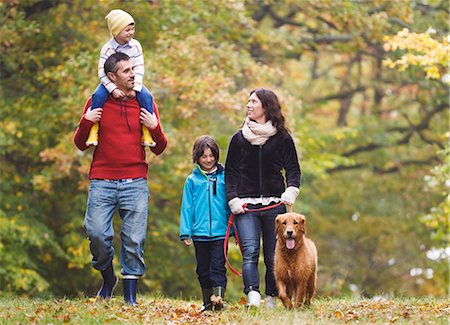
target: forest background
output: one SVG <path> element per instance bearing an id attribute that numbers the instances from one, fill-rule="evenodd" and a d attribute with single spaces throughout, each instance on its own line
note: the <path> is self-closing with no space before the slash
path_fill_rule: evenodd
<path id="1" fill-rule="evenodd" d="M 221 163 L 225 159 L 229 140 L 244 120 L 246 100 L 251 89 L 263 86 L 275 90 L 282 101 L 283 111 L 296 144 L 303 173 L 300 196 L 294 208 L 308 216 L 309 237 L 315 241 L 319 251 L 318 294 L 322 296 L 376 295 L 445 296 L 449 291 L 449 114 L 448 67 L 449 1 L 427 0 L 342 0 L 272 0 L 109 1 L 5 0 L 0 3 L 0 110 L 1 194 L 0 207 L 0 292 L 31 296 L 93 296 L 101 282 L 99 274 L 91 268 L 88 242 L 82 226 L 89 182 L 87 178 L 92 151 L 80 152 L 75 148 L 72 138 L 86 100 L 98 84 L 97 65 L 100 47 L 110 38 L 104 18 L 110 9 L 120 8 L 130 12 L 136 20 L 136 37 L 143 45 L 145 57 L 145 83 L 156 99 L 169 145 L 162 156 L 149 156 L 150 211 L 145 256 L 148 268 L 140 283 L 140 292 L 180 297 L 200 296 L 193 249 L 185 247 L 178 239 L 179 213 L 183 184 L 193 167 L 190 159 L 193 140 L 201 134 L 211 134 L 221 146 Z M 233 299 L 242 295 L 241 279 L 229 273 L 228 295 Z M 229 255 L 234 266 L 240 265 L 239 249 L 232 244 Z M 117 215 L 115 223 L 117 246 L 120 221 Z"/>

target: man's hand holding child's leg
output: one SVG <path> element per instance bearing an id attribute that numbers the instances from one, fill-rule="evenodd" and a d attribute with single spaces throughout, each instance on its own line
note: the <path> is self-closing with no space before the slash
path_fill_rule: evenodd
<path id="1" fill-rule="evenodd" d="M 94 123 L 94 124 L 91 128 L 88 138 L 86 141 L 86 145 L 89 146 L 94 145 L 92 146 L 97 146 L 98 144 L 98 134 L 99 126 L 98 122 L 100 121 L 102 116 L 103 108 L 98 108 L 92 109 L 92 107 L 89 107 L 84 116 L 85 119 L 90 121 Z"/>
<path id="2" fill-rule="evenodd" d="M 144 146 L 154 147 L 156 144 L 151 135 L 149 129 L 151 130 L 155 129 L 158 125 L 158 121 L 155 115 L 151 113 L 144 108 L 141 107 L 140 120 L 142 124 L 142 137 L 141 141 Z"/>

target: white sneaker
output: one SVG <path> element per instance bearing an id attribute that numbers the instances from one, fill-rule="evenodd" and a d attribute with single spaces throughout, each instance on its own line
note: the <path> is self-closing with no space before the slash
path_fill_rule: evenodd
<path id="1" fill-rule="evenodd" d="M 276 301 L 277 297 L 275 296 L 266 296 L 265 305 L 267 310 L 268 309 L 272 309 L 276 308 Z"/>
<path id="2" fill-rule="evenodd" d="M 261 300 L 261 296 L 259 292 L 252 290 L 247 295 L 247 307 L 253 307 L 260 308 Z"/>

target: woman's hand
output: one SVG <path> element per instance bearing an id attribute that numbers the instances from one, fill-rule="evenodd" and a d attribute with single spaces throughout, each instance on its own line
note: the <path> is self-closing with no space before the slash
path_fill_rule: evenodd
<path id="1" fill-rule="evenodd" d="M 243 209 L 244 203 L 244 201 L 238 197 L 235 197 L 228 202 L 228 204 L 232 213 L 235 215 L 241 214 L 245 212 L 244 207 Z"/>
<path id="2" fill-rule="evenodd" d="M 296 187 L 292 186 L 289 186 L 281 196 L 281 201 L 286 204 L 292 206 L 294 203 L 298 195 L 299 191 L 300 190 Z"/>
<path id="3" fill-rule="evenodd" d="M 183 240 L 183 242 L 186 246 L 190 246 L 192 243 L 192 239 L 188 238 L 187 238 Z"/>

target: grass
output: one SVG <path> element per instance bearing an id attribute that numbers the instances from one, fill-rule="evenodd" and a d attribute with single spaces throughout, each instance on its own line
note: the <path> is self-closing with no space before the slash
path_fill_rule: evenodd
<path id="1" fill-rule="evenodd" d="M 418 298 L 370 299 L 342 298 L 316 299 L 310 307 L 297 310 L 286 310 L 279 301 L 276 310 L 267 310 L 263 307 L 259 310 L 245 310 L 243 298 L 239 303 L 230 303 L 224 311 L 199 313 L 200 302 L 149 296 L 138 296 L 139 305 L 135 309 L 124 304 L 122 298 L 118 297 L 108 301 L 98 301 L 94 298 L 60 299 L 36 299 L 16 297 L 10 298 L 0 296 L 0 324 L 158 324 L 243 324 L 247 325 L 266 324 L 342 324 L 347 323 L 370 324 L 449 324 L 450 316 L 450 307 L 449 300 L 433 298 Z"/>

